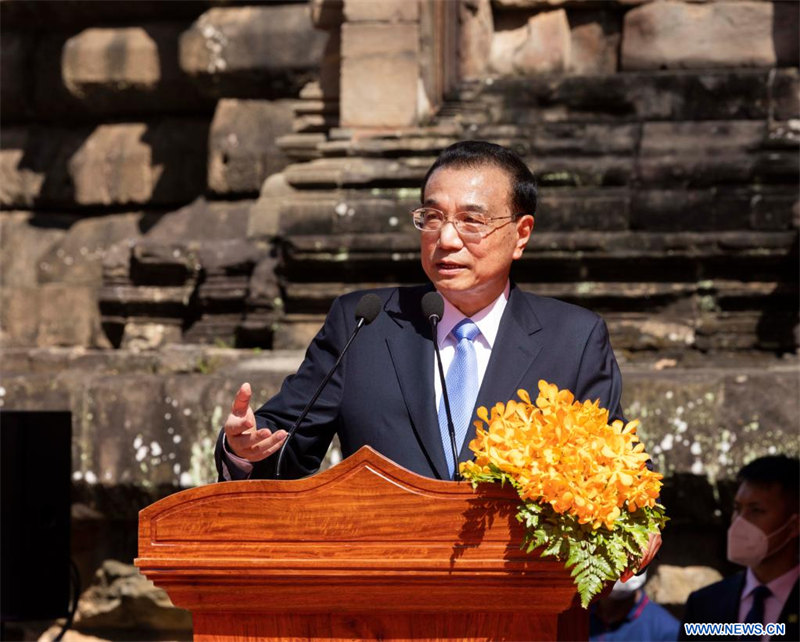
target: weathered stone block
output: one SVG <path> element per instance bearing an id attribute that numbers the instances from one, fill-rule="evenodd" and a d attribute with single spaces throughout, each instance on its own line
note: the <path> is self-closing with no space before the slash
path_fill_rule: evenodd
<path id="1" fill-rule="evenodd" d="M 419 75 L 419 40 L 418 25 L 409 23 L 369 25 L 345 23 L 341 31 L 342 63 L 341 67 L 340 106 L 341 125 L 345 127 L 388 127 L 409 126 L 417 124 L 418 113 L 417 98 Z"/>
<path id="2" fill-rule="evenodd" d="M 758 176 L 787 174 L 787 182 L 791 182 L 792 167 L 782 171 L 781 161 L 790 161 L 791 153 L 785 154 L 779 151 L 762 153 L 760 149 L 767 138 L 767 123 L 755 121 L 704 121 L 700 122 L 666 123 L 646 123 L 643 128 L 640 160 L 638 166 L 639 179 L 645 183 L 667 184 L 678 180 L 693 185 L 739 182 L 746 183 Z"/>
<path id="3" fill-rule="evenodd" d="M 256 399 L 267 399 L 275 393 L 286 373 L 285 366 L 244 370 L 245 374 L 211 374 L 225 362 L 216 359 L 213 349 L 198 356 L 194 373 L 167 376 L 163 374 L 120 374 L 111 378 L 105 372 L 85 373 L 74 391 L 73 442 L 76 476 L 106 485 L 129 484 L 153 490 L 161 485 L 192 486 L 206 484 L 216 480 L 213 453 L 216 437 L 236 391 L 244 379 L 250 382 Z"/>
<path id="4" fill-rule="evenodd" d="M 203 192 L 204 158 L 206 152 L 207 124 L 202 121 L 163 121 L 154 125 L 136 124 L 99 125 L 69 159 L 69 171 L 73 180 L 75 202 L 82 205 L 102 205 L 136 203 L 165 204 L 184 202 Z M 106 177 L 105 181 L 98 181 L 98 176 Z"/>
<path id="5" fill-rule="evenodd" d="M 56 155 L 58 146 L 54 139 L 54 135 L 44 137 L 35 135 L 32 130 L 21 128 L 3 128 L 0 132 L 0 206 L 7 208 L 23 208 L 32 206 L 41 192 L 45 179 L 45 165 Z M 35 160 L 33 152 L 38 146 L 42 151 Z M 40 144 L 34 147 L 33 140 Z"/>
<path id="6" fill-rule="evenodd" d="M 309 195 L 288 200 L 280 207 L 280 232 L 282 236 L 330 234 L 375 234 L 405 231 L 412 232 L 413 227 L 409 213 L 413 207 L 418 206 L 418 202 L 405 198 L 400 194 L 387 193 L 384 198 L 372 197 L 354 190 L 347 190 L 331 195 Z"/>
<path id="7" fill-rule="evenodd" d="M 796 214 L 800 198 L 796 189 L 788 186 L 784 189 L 764 189 L 753 194 L 750 201 L 750 211 L 749 228 L 755 230 L 789 230 L 797 227 Z"/>
<path id="8" fill-rule="evenodd" d="M 163 286 L 183 286 L 195 281 L 201 268 L 196 244 L 185 244 L 177 241 L 167 242 L 160 242 L 147 237 L 133 245 L 131 249 L 131 275 L 135 283 L 144 285 Z M 165 295 L 162 300 L 168 300 Z"/>
<path id="9" fill-rule="evenodd" d="M 620 186 L 629 184 L 636 174 L 633 158 L 611 156 L 607 157 L 592 158 L 550 157 L 539 158 L 531 163 L 540 184 L 544 187 L 564 186 L 585 187 Z"/>
<path id="10" fill-rule="evenodd" d="M 244 237 L 248 223 L 248 212 L 254 201 L 242 200 L 232 202 L 214 201 L 199 198 L 188 205 L 165 215 L 146 233 L 147 240 L 162 243 L 196 241 L 210 241 Z"/>
<path id="11" fill-rule="evenodd" d="M 776 361 L 772 366 L 764 367 L 686 369 L 682 368 L 649 373 L 640 371 L 626 377 L 625 402 L 626 417 L 642 419 L 641 435 L 654 459 L 657 469 L 666 474 L 689 472 L 714 479 L 733 478 L 740 467 L 752 458 L 772 452 L 798 452 L 798 435 L 794 427 L 800 403 L 795 392 L 798 373 L 796 363 L 783 365 Z M 750 402 L 754 397 L 760 399 L 757 407 Z"/>
<path id="12" fill-rule="evenodd" d="M 631 225 L 634 230 L 663 231 L 675 231 L 698 230 L 703 231 L 748 230 L 752 207 L 764 199 L 765 195 L 743 188 L 725 188 L 715 187 L 704 190 L 640 190 L 635 193 L 631 206 Z"/>
<path id="13" fill-rule="evenodd" d="M 118 91 L 129 88 L 153 89 L 162 78 L 162 64 L 158 45 L 154 37 L 153 30 L 176 39 L 181 29 L 177 26 L 154 25 L 147 29 L 141 27 L 115 28 L 95 28 L 87 29 L 72 37 L 65 44 L 61 61 L 63 78 L 68 89 L 76 96 L 84 95 L 86 86 L 109 85 Z"/>
<path id="14" fill-rule="evenodd" d="M 87 29 L 68 39 L 64 44 L 61 59 L 61 78 L 68 97 L 75 105 L 67 104 L 57 108 L 72 113 L 81 109 L 93 113 L 147 113 L 155 111 L 203 111 L 209 109 L 211 102 L 203 97 L 178 64 L 178 42 L 184 23 L 149 23 L 142 27 Z"/>
<path id="15" fill-rule="evenodd" d="M 629 73 L 598 76 L 568 76 L 544 78 L 506 76 L 482 87 L 476 101 L 476 112 L 469 115 L 480 123 L 514 123 L 518 125 L 535 124 L 545 121 L 593 122 L 616 119 L 695 121 L 710 120 L 751 120 L 766 119 L 769 109 L 768 86 L 769 71 L 738 70 L 733 72 L 689 72 Z"/>
<path id="16" fill-rule="evenodd" d="M 36 286 L 39 279 L 40 259 L 44 256 L 66 236 L 68 227 L 77 220 L 75 216 L 34 215 L 28 212 L 3 212 L 0 216 L 0 283 L 4 287 L 20 288 Z"/>
<path id="17" fill-rule="evenodd" d="M 543 123 L 534 127 L 527 137 L 530 141 L 530 152 L 533 157 L 544 155 L 635 155 L 641 134 L 641 126 L 632 124 L 572 123 Z"/>
<path id="18" fill-rule="evenodd" d="M 716 570 L 707 566 L 676 566 L 664 564 L 660 564 L 656 572 L 648 581 L 646 592 L 650 598 L 660 604 L 684 605 L 690 593 L 705 587 L 722 579 L 722 575 Z M 686 496 L 687 501 L 694 502 L 695 498 L 691 496 Z"/>
<path id="19" fill-rule="evenodd" d="M 142 114 L 171 113 L 211 114 L 214 104 L 213 99 L 203 95 L 191 78 L 179 69 L 177 47 L 181 26 L 170 23 L 149 23 L 142 28 L 90 29 L 71 37 L 62 34 L 44 35 L 39 42 L 35 54 L 35 80 L 34 101 L 37 120 L 44 122 L 96 123 L 100 119 L 127 119 L 132 122 L 141 120 Z M 63 64 L 52 63 L 63 58 Z M 143 67 L 139 71 L 139 59 Z"/>
<path id="20" fill-rule="evenodd" d="M 58 346 L 111 347 L 101 329 L 96 289 L 89 286 L 51 283 L 38 286 L 24 288 L 6 287 L 0 288 L 3 303 L 0 312 L 0 337 L 5 345 L 22 346 Z"/>
<path id="21" fill-rule="evenodd" d="M 26 72 L 30 66 L 34 45 L 34 40 L 26 34 L 4 32 L 0 44 L 0 75 L 2 79 L 0 86 L 0 105 L 5 123 L 26 117 L 31 110 L 32 84 L 30 74 Z"/>
<path id="22" fill-rule="evenodd" d="M 642 156 L 659 156 L 677 154 L 703 154 L 721 156 L 732 153 L 757 150 L 766 137 L 766 126 L 765 122 L 724 120 L 720 121 L 645 123 L 642 131 L 641 152 Z"/>
<path id="23" fill-rule="evenodd" d="M 591 230 L 600 231 L 625 230 L 629 225 L 631 193 L 626 189 L 571 189 L 548 189 L 542 196 L 536 218 L 536 229 L 543 231 Z"/>
<path id="24" fill-rule="evenodd" d="M 569 57 L 568 72 L 578 74 L 608 74 L 617 72 L 619 59 L 618 53 L 621 36 L 621 31 L 619 19 L 616 14 L 606 11 L 575 11 L 568 14 L 571 32 L 570 59 Z"/>
<path id="25" fill-rule="evenodd" d="M 205 12 L 180 38 L 180 66 L 186 73 L 196 78 L 208 93 L 230 97 L 266 97 L 295 96 L 305 83 L 313 79 L 318 69 L 328 35 L 313 28 L 309 7 L 300 4 L 271 6 L 217 7 Z"/>
<path id="26" fill-rule="evenodd" d="M 402 0 L 382 0 L 378 3 L 371 0 L 344 0 L 344 16 L 348 22 L 415 22 L 419 20 L 419 3 Z"/>
<path id="27" fill-rule="evenodd" d="M 81 219 L 69 228 L 63 239 L 53 245 L 40 259 L 35 265 L 40 283 L 48 282 L 82 284 L 100 287 L 102 280 L 104 256 L 107 248 L 117 243 L 132 243 L 141 237 L 140 223 L 144 220 L 141 213 L 128 213 Z"/>
<path id="28" fill-rule="evenodd" d="M 218 104 L 209 136 L 208 185 L 213 192 L 220 194 L 237 194 L 258 193 L 265 179 L 269 176 L 280 171 L 289 164 L 288 158 L 276 143 L 278 138 L 292 131 L 293 103 L 288 101 L 266 101 L 223 99 Z"/>
<path id="29" fill-rule="evenodd" d="M 653 2 L 633 9 L 625 14 L 622 47 L 622 68 L 627 70 L 644 69 L 729 67 L 771 67 L 776 65 L 774 34 L 774 5 L 770 2 L 745 1 L 736 2 L 712 2 L 700 4 L 684 2 Z"/>
<path id="30" fill-rule="evenodd" d="M 507 75 L 515 73 L 524 74 L 565 72 L 569 64 L 571 53 L 571 43 L 569 25 L 565 11 L 562 9 L 533 15 L 523 27 L 502 31 L 496 31 L 492 41 L 490 57 L 490 68 L 497 73 Z"/>
<path id="31" fill-rule="evenodd" d="M 196 120 L 165 120 L 153 124 L 133 123 L 100 125 L 94 129 L 14 129 L 4 132 L 0 160 L 0 203 L 5 207 L 43 205 L 116 205 L 148 203 L 152 205 L 186 202 L 205 190 L 207 123 Z"/>
<path id="32" fill-rule="evenodd" d="M 341 187 L 355 185 L 383 185 L 421 181 L 427 169 L 426 165 L 413 163 L 413 159 L 361 158 L 324 158 L 306 163 L 289 166 L 284 172 L 285 179 L 290 185 L 297 188 L 326 187 Z"/>
<path id="33" fill-rule="evenodd" d="M 344 18 L 343 8 L 344 0 L 310 0 L 310 9 L 312 22 L 315 28 L 328 31 L 338 29 Z"/>
<path id="34" fill-rule="evenodd" d="M 166 345 L 180 342 L 182 334 L 181 324 L 179 320 L 172 320 L 172 322 L 159 322 L 155 321 L 128 321 L 124 325 L 120 348 L 136 353 L 137 352 L 161 349 Z"/>
<path id="35" fill-rule="evenodd" d="M 280 208 L 285 200 L 289 200 L 296 191 L 288 183 L 283 172 L 271 176 L 264 182 L 258 200 L 251 206 L 247 231 L 247 238 L 267 238 L 274 237 L 278 232 L 278 225 Z"/>
<path id="36" fill-rule="evenodd" d="M 796 69 L 778 70 L 770 79 L 770 117 L 777 121 L 786 121 L 800 118 L 800 72 Z"/>
<path id="37" fill-rule="evenodd" d="M 93 582 L 80 597 L 74 625 L 78 631 L 118 630 L 129 628 L 134 623 L 137 628 L 172 631 L 178 638 L 191 633 L 192 627 L 191 613 L 173 606 L 166 592 L 156 587 L 133 566 L 113 560 L 106 560 L 97 571 Z"/>
<path id="38" fill-rule="evenodd" d="M 485 72 L 490 56 L 494 27 L 490 0 L 459 0 L 459 71 L 461 79 L 476 79 L 481 77 Z"/>

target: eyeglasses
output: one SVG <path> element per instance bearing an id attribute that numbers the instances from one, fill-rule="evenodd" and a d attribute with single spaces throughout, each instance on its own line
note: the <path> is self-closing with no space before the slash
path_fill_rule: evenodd
<path id="1" fill-rule="evenodd" d="M 516 218 L 516 216 L 488 217 L 478 213 L 468 212 L 457 212 L 449 216 L 434 208 L 423 208 L 414 209 L 411 213 L 414 226 L 422 232 L 439 232 L 448 220 L 452 223 L 461 237 L 465 239 L 477 240 L 487 235 L 496 228 L 491 225 L 491 221 Z"/>

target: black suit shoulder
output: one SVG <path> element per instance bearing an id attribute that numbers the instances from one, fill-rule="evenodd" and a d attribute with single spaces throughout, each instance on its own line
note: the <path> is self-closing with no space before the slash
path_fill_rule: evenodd
<path id="1" fill-rule="evenodd" d="M 685 632 L 684 623 L 730 623 L 738 621 L 739 598 L 744 584 L 745 574 L 741 572 L 691 593 L 687 601 L 679 634 L 679 640 L 699 639 L 695 637 L 688 637 Z M 718 637 L 719 640 L 733 639 L 735 638 Z"/>
<path id="2" fill-rule="evenodd" d="M 557 299 L 536 294 L 518 289 L 519 294 L 523 297 L 542 323 L 546 323 L 553 320 L 557 320 L 559 324 L 564 323 L 574 327 L 591 328 L 603 319 L 596 313 L 580 306 Z"/>

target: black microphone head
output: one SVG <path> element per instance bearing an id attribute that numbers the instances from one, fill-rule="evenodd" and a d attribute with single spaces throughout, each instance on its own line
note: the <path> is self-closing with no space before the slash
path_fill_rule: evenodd
<path id="1" fill-rule="evenodd" d="M 355 317 L 357 321 L 363 319 L 365 324 L 369 324 L 377 317 L 381 310 L 383 303 L 379 296 L 373 293 L 369 293 L 362 296 L 357 305 L 355 311 Z"/>
<path id="2" fill-rule="evenodd" d="M 430 321 L 432 317 L 435 317 L 437 322 L 442 318 L 444 311 L 444 301 L 441 295 L 435 291 L 427 292 L 422 298 L 421 303 L 421 307 L 424 317 Z"/>

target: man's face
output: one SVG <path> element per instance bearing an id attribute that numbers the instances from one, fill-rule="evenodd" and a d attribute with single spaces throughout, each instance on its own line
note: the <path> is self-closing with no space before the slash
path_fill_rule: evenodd
<path id="1" fill-rule="evenodd" d="M 791 506 L 792 502 L 779 484 L 753 484 L 744 480 L 740 486 L 735 496 L 733 518 L 740 516 L 763 531 L 765 535 L 770 535 L 789 522 L 793 522 L 786 529 L 788 533 L 784 532 L 773 541 L 771 539 L 769 551 L 773 551 L 776 547 L 790 538 L 798 536 L 797 506 Z"/>
<path id="2" fill-rule="evenodd" d="M 493 229 L 480 240 L 465 242 L 451 223 L 445 224 L 439 232 L 421 232 L 421 260 L 424 271 L 439 292 L 463 313 L 470 316 L 488 305 L 502 293 L 509 275 L 511 263 L 521 257 L 533 227 L 533 217 L 525 215 L 515 221 L 509 218 L 491 222 Z M 475 168 L 440 168 L 430 176 L 423 195 L 424 206 L 438 209 L 448 216 L 461 212 L 479 213 L 488 218 L 507 217 L 515 214 L 511 206 L 511 182 L 505 171 L 492 165 L 486 165 Z"/>

